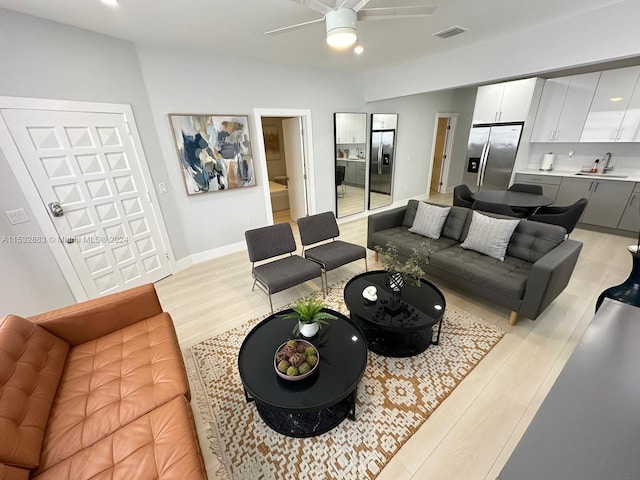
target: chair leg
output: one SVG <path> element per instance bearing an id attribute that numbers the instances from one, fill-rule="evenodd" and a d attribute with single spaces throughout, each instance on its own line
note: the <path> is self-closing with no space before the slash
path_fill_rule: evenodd
<path id="1" fill-rule="evenodd" d="M 368 269 L 367 256 L 366 253 L 364 258 L 365 266 L 365 270 L 367 273 Z"/>
<path id="2" fill-rule="evenodd" d="M 271 313 L 272 314 L 274 313 L 272 301 L 271 295 L 272 294 L 268 293 L 269 300 Z"/>
<path id="3" fill-rule="evenodd" d="M 252 290 L 250 291 L 254 291 L 256 283 L 257 283 L 257 277 L 256 280 L 255 278 L 252 286 Z"/>
<path id="4" fill-rule="evenodd" d="M 375 251 L 375 261 L 378 262 L 379 260 L 379 255 L 378 251 Z"/>

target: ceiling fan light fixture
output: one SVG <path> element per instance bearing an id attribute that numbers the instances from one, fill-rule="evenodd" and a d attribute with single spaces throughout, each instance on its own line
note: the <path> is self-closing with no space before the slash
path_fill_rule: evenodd
<path id="1" fill-rule="evenodd" d="M 325 18 L 326 24 L 326 41 L 331 47 L 340 49 L 349 47 L 355 44 L 357 40 L 356 27 L 357 15 L 354 10 L 346 8 L 335 10 L 327 13 Z"/>

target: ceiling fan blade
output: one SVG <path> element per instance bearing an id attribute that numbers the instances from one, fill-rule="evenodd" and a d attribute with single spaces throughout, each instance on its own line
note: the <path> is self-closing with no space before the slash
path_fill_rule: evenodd
<path id="1" fill-rule="evenodd" d="M 311 9 L 321 13 L 324 15 L 330 11 L 334 10 L 333 6 L 322 2 L 318 0 L 290 0 L 293 2 Z M 329 3 L 335 3 L 334 1 Z"/>
<path id="2" fill-rule="evenodd" d="M 265 32 L 264 35 L 276 36 L 278 35 L 287 33 L 324 21 L 324 17 L 319 19 L 318 19 L 293 25 Z"/>
<path id="3" fill-rule="evenodd" d="M 349 8 L 357 12 L 364 8 L 370 0 L 343 0 L 338 2 L 338 6 L 337 9 L 342 8 Z"/>
<path id="4" fill-rule="evenodd" d="M 404 18 L 412 17 L 427 16 L 431 15 L 436 10 L 436 6 L 407 6 L 405 7 L 389 7 L 379 8 L 363 9 L 358 12 L 358 20 L 380 20 Z"/>

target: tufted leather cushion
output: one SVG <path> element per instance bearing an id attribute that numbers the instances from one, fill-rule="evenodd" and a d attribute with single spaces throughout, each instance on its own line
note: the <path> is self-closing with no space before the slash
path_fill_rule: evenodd
<path id="1" fill-rule="evenodd" d="M 202 459 L 189 404 L 184 397 L 180 397 L 152 411 L 91 446 L 77 453 L 61 463 L 34 477 L 38 480 L 58 480 L 62 479 L 77 480 L 153 480 L 194 480 L 207 478 Z"/>
<path id="2" fill-rule="evenodd" d="M 532 264 L 517 258 L 508 256 L 502 261 L 472 250 L 466 250 L 458 246 L 439 251 L 431 255 L 430 260 L 431 265 L 463 279 L 467 282 L 480 284 L 510 298 L 519 299 L 523 297 L 526 284 L 531 272 Z"/>
<path id="3" fill-rule="evenodd" d="M 24 469 L 16 467 L 5 465 L 0 463 L 0 480 L 29 480 L 29 470 Z"/>
<path id="4" fill-rule="evenodd" d="M 40 470 L 44 470 L 82 449 L 91 445 L 126 424 L 180 395 L 189 395 L 188 383 L 178 343 L 170 316 L 162 313 L 98 339 L 76 346 L 70 350 L 66 366 L 51 413 L 42 451 Z"/>
<path id="5" fill-rule="evenodd" d="M 507 255 L 509 255 L 533 263 L 541 258 L 565 240 L 566 230 L 562 227 L 536 222 L 526 221 L 522 220 L 514 231 L 507 249 Z"/>
<path id="6" fill-rule="evenodd" d="M 37 467 L 43 440 L 44 431 L 63 370 L 69 347 L 67 343 L 25 319 L 14 315 L 10 315 L 0 321 L 0 398 L 2 402 L 0 409 L 0 461 L 10 465 L 32 468 Z"/>

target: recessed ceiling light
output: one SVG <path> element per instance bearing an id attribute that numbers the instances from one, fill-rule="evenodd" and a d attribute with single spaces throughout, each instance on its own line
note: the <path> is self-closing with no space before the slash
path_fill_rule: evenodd
<path id="1" fill-rule="evenodd" d="M 357 45 L 354 49 L 354 53 L 358 55 L 362 54 L 364 51 L 364 47 L 361 45 Z"/>
<path id="2" fill-rule="evenodd" d="M 621 97 L 613 97 L 609 99 L 611 100 L 610 101 L 614 102 L 618 102 L 624 99 Z"/>
<path id="3" fill-rule="evenodd" d="M 118 4 L 118 0 L 102 0 L 103 3 L 110 6 L 116 6 Z"/>

